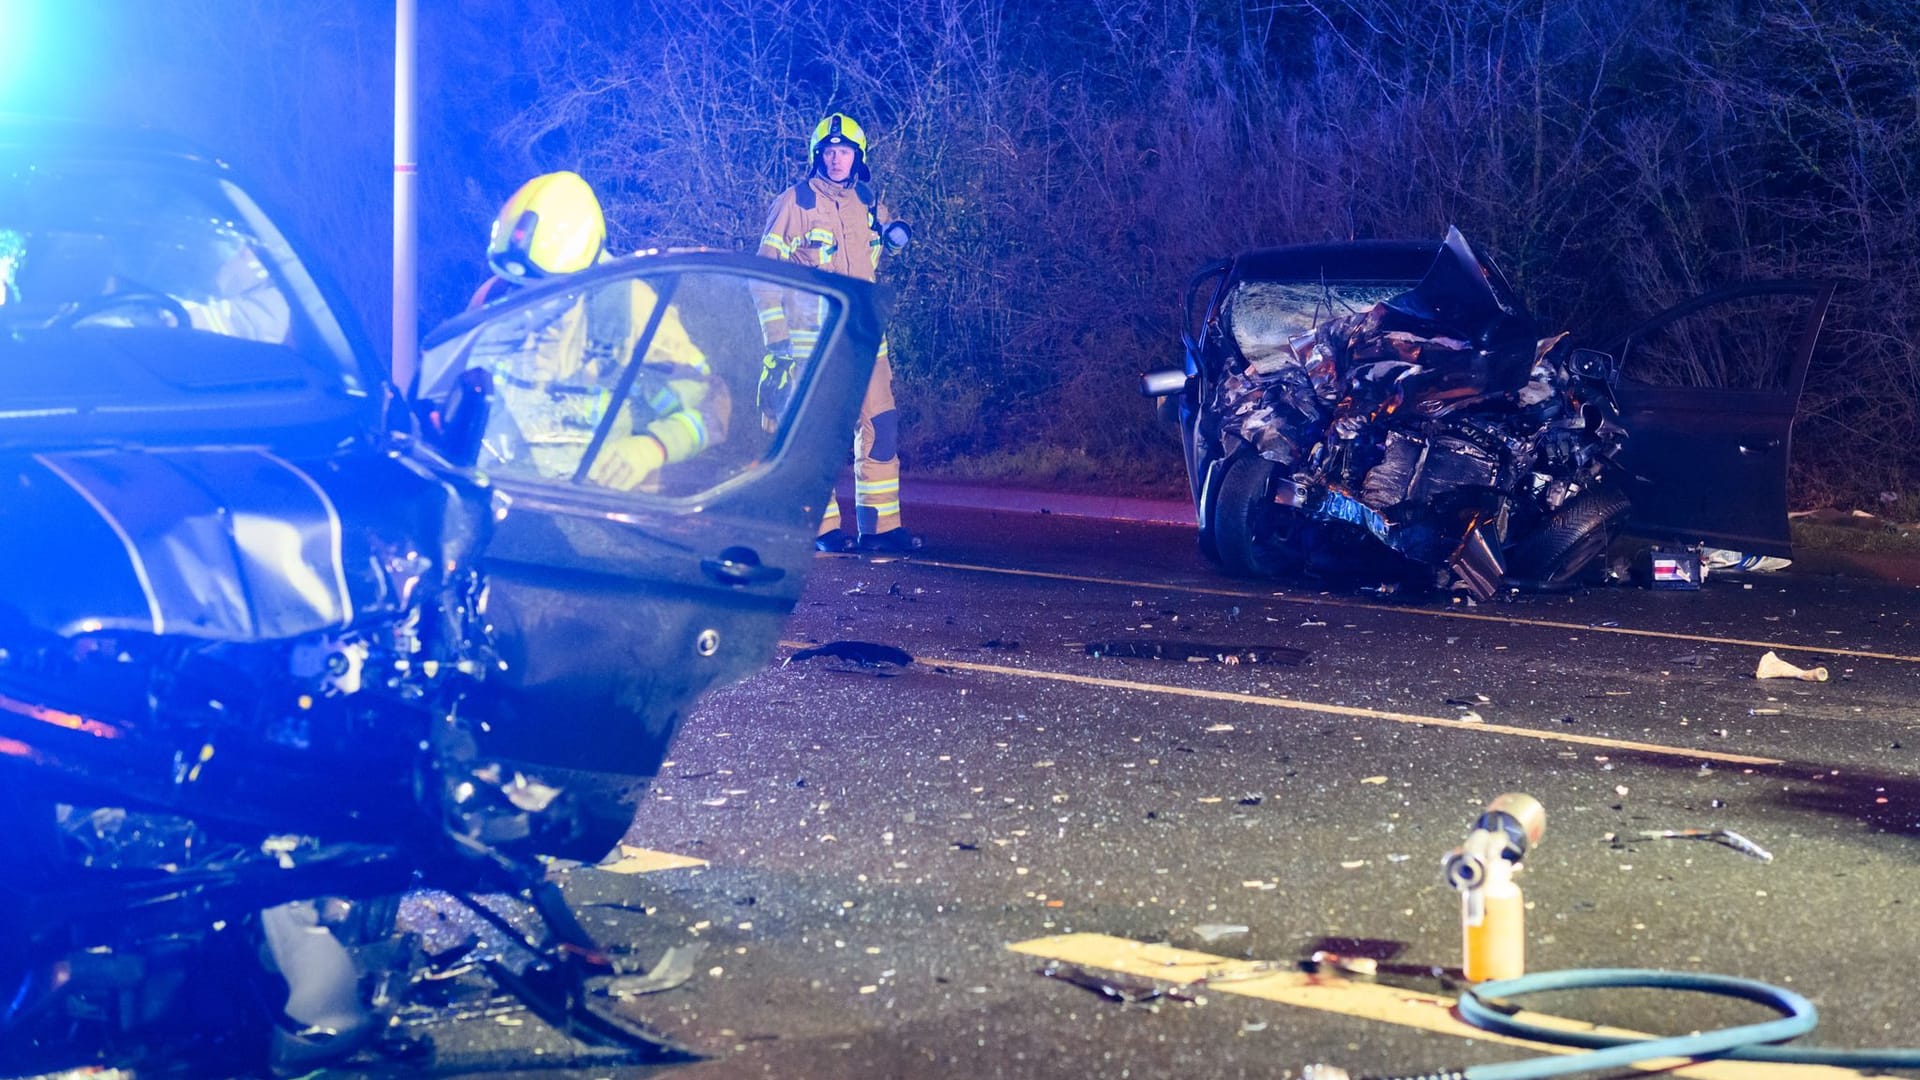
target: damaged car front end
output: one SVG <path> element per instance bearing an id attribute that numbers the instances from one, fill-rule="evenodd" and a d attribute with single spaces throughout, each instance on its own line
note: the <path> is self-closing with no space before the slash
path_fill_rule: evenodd
<path id="1" fill-rule="evenodd" d="M 676 1048 L 584 989 L 616 968 L 545 877 L 545 857 L 598 861 L 628 830 L 636 801 L 697 695 L 765 663 L 812 559 L 811 534 L 878 344 L 885 297 L 868 285 L 742 256 L 699 254 L 619 260 L 460 318 L 431 337 L 420 389 L 409 402 L 393 388 L 330 290 L 222 165 L 168 139 L 60 125 L 0 124 L 0 360 L 9 372 L 0 407 L 0 919 L 0 1063 L 10 1075 L 82 1065 L 169 1064 L 207 1071 L 301 1073 L 372 1047 L 411 1053 L 392 1021 L 432 962 L 394 920 L 402 892 L 417 886 L 520 897 L 528 918 L 513 923 L 471 902 L 521 948 L 471 960 L 545 1020 L 586 1041 L 671 1054 Z M 538 434 L 561 390 L 509 393 L 544 331 L 612 296 L 651 305 L 569 390 L 598 403 L 585 428 Z M 662 412 L 667 333 L 679 365 L 697 358 L 703 418 L 717 436 L 698 454 L 617 488 L 591 481 L 598 454 Z M 753 297 L 770 289 L 805 300 L 823 316 L 819 346 L 797 366 L 797 389 L 772 432 L 728 421 L 732 400 L 750 400 L 761 354 Z M 504 433 L 541 446 L 541 469 L 502 451 Z"/>
<path id="2" fill-rule="evenodd" d="M 1830 289 L 1786 283 L 1757 286 L 1745 292 L 1804 301 L 1781 322 L 1796 338 L 1747 344 L 1750 365 L 1790 357 L 1784 420 L 1768 420 L 1772 454 L 1755 453 L 1744 440 L 1717 489 L 1702 493 L 1662 449 L 1710 412 L 1721 430 L 1754 427 L 1752 402 L 1714 387 L 1692 389 L 1692 418 L 1658 406 L 1675 392 L 1648 335 L 1638 330 L 1599 349 L 1576 348 L 1567 334 L 1542 334 L 1501 274 L 1452 229 L 1443 243 L 1371 241 L 1256 251 L 1203 268 L 1188 287 L 1187 310 L 1211 287 L 1197 321 L 1183 330 L 1187 358 L 1181 369 L 1150 373 L 1141 388 L 1178 422 L 1205 554 L 1230 573 L 1258 578 L 1305 573 L 1360 584 L 1455 588 L 1483 600 L 1511 587 L 1559 588 L 1579 579 L 1623 529 L 1665 539 L 1733 538 L 1753 551 L 1784 549 L 1785 432 Z M 1710 527 L 1715 513 L 1729 514 L 1738 531 Z M 1714 337 L 1688 321 L 1688 341 Z"/>

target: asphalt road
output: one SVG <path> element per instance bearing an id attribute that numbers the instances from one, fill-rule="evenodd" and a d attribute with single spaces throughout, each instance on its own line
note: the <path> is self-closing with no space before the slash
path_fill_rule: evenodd
<path id="1" fill-rule="evenodd" d="M 1717 577 L 1696 593 L 1618 588 L 1472 604 L 1231 581 L 1199 560 L 1188 529 L 1021 515 L 922 511 L 912 523 L 933 539 L 909 561 L 822 557 L 787 634 L 794 646 L 853 640 L 897 646 L 917 658 L 905 669 L 820 656 L 776 665 L 700 706 L 635 824 L 623 864 L 554 869 L 590 929 L 643 959 L 671 946 L 703 946 L 693 977 L 677 989 L 630 999 L 621 1008 L 704 1055 L 703 1061 L 660 1068 L 578 1049 L 521 1014 L 434 1025 L 441 1075 L 749 1077 L 1277 1077 L 1318 1061 L 1389 1075 L 1532 1056 L 1531 1050 L 1440 1029 L 1460 956 L 1459 901 L 1437 869 L 1488 800 L 1507 790 L 1531 793 L 1547 807 L 1546 838 L 1525 862 L 1529 968 L 1659 967 L 1761 978 L 1807 994 L 1821 1010 L 1821 1046 L 1916 1045 L 1920 924 L 1920 626 L 1914 589 L 1806 576 Z M 1762 1018 L 1758 1007 L 1640 991 L 1558 994 L 1529 1005 L 1637 1030 L 1671 1032 Z M 1125 1003 L 1039 972 L 1051 957 L 1159 972 L 1169 985 L 1213 973 L 1193 1002 Z M 1322 949 L 1379 960 L 1378 984 L 1304 978 L 1298 962 Z M 1709 840 L 1640 838 L 1667 829 L 1731 829 L 1772 854 L 1769 862 Z M 1828 668 L 1828 682 L 1755 679 L 1756 662 L 1769 648 L 1797 666 Z M 1721 1063 L 1719 1077 L 1852 1075 Z M 645 851 L 671 853 L 704 864 L 647 871 Z M 1126 657 L 1130 642 L 1154 642 L 1173 660 Z M 1144 941 L 1226 959 L 1139 950 Z"/>

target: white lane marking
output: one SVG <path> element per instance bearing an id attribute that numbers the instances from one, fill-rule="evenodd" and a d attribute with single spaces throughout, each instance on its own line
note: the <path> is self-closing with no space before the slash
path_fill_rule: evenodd
<path id="1" fill-rule="evenodd" d="M 1281 593 L 1262 593 L 1161 582 L 1147 582 L 1031 570 L 1014 569 L 914 558 L 904 563 L 952 570 L 1138 589 L 1158 589 L 1164 591 L 1291 604 L 1350 609 L 1583 632 L 1810 653 L 1826 656 L 1887 660 L 1920 664 L 1920 656 L 1841 648 L 1829 645 L 1812 645 L 1744 639 L 1487 614 L 1452 610 L 1373 604 L 1340 598 L 1291 596 Z"/>
<path id="2" fill-rule="evenodd" d="M 1184 687 L 1080 675 L 1070 673 L 992 665 L 923 654 L 915 657 L 917 663 L 1009 677 L 1046 680 L 1112 689 L 1179 696 L 1246 705 L 1390 722 L 1597 747 L 1606 749 L 1751 766 L 1777 766 L 1785 763 L 1779 759 L 1490 723 L 1305 701 L 1298 699 Z M 791 649 L 807 648 L 803 642 L 782 641 L 780 646 Z"/>

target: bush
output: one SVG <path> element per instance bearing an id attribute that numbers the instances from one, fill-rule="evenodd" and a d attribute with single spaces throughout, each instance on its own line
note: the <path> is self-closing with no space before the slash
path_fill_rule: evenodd
<path id="1" fill-rule="evenodd" d="M 1865 502 L 1920 475 L 1920 371 L 1913 342 L 1919 329 L 1920 119 L 1912 90 L 1920 46 L 1875 0 L 1833 0 L 1813 8 L 1722 0 L 1372 0 L 1252 8 L 1223 0 L 1095 0 L 1065 7 L 940 0 L 858 5 L 812 0 L 719 0 L 687 5 L 576 5 L 553 0 L 468 0 L 428 7 L 421 31 L 424 315 L 448 316 L 484 274 L 477 254 L 494 207 L 528 174 L 578 169 L 604 194 L 616 249 L 688 244 L 753 250 L 772 195 L 801 176 L 811 124 L 836 108 L 867 125 L 881 196 L 917 228 L 915 246 L 882 270 L 901 293 L 892 331 L 908 451 L 919 462 L 1017 460 L 1036 443 L 1110 465 L 1114 484 L 1179 465 L 1134 387 L 1138 372 L 1177 360 L 1180 290 L 1201 263 L 1250 247 L 1364 236 L 1436 237 L 1453 223 L 1498 260 L 1547 324 L 1579 331 L 1612 327 L 1711 287 L 1753 277 L 1823 277 L 1843 284 L 1807 392 L 1795 447 L 1795 502 Z M 232 64 L 204 62 L 205 124 L 272 141 L 271 179 L 304 200 L 309 233 L 331 243 L 367 313 L 384 315 L 382 171 L 359 171 L 386 151 L 381 68 L 390 57 L 390 13 L 369 0 L 292 24 L 273 0 L 155 0 L 153 41 L 212 43 Z M 279 131 L 226 123 L 253 100 L 276 102 Z M 350 107 L 358 123 L 322 125 L 329 109 Z"/>

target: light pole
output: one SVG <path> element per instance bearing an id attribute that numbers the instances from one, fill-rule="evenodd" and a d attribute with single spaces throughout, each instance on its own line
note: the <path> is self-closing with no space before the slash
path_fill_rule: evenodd
<path id="1" fill-rule="evenodd" d="M 418 345 L 417 300 L 417 267 L 418 257 L 416 199 L 418 182 L 416 155 L 415 116 L 416 0 L 396 0 L 394 83 L 393 274 L 391 365 L 394 382 L 403 392 L 409 389 L 415 373 Z"/>

